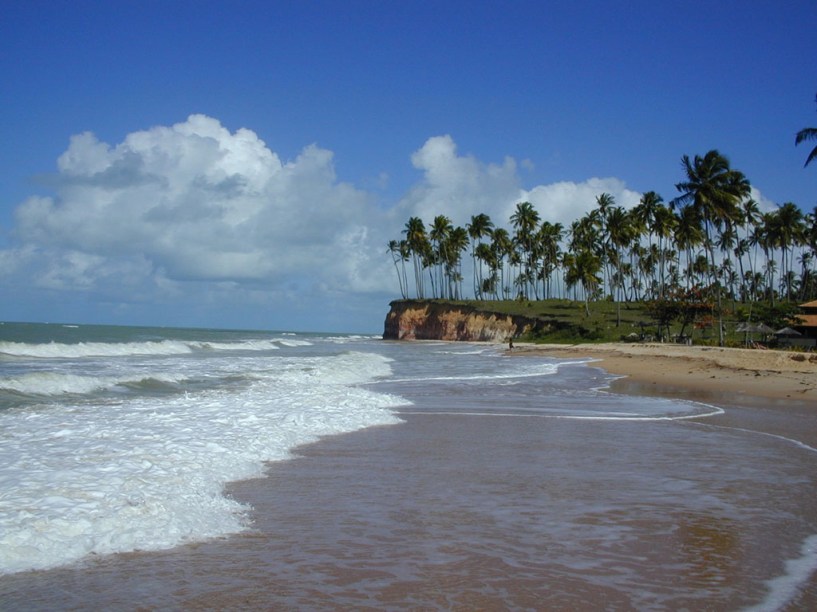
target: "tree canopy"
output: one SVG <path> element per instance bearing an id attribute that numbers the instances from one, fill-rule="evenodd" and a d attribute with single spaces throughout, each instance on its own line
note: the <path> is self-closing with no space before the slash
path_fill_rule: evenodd
<path id="1" fill-rule="evenodd" d="M 716 149 L 701 155 L 681 157 L 683 177 L 676 185 L 678 195 L 667 204 L 657 192 L 647 191 L 636 206 L 628 210 L 618 205 L 610 193 L 599 193 L 589 211 L 566 227 L 548 220 L 529 202 L 518 202 L 505 228 L 483 213 L 473 216 L 463 228 L 444 215 L 435 216 L 427 229 L 422 219 L 411 217 L 406 224 L 403 239 L 389 242 L 402 295 L 409 297 L 411 289 L 405 264 L 412 261 L 414 296 L 457 299 L 468 297 L 463 284 L 463 254 L 470 249 L 471 295 L 477 299 L 516 299 L 535 300 L 559 297 L 583 302 L 586 311 L 593 300 L 604 298 L 621 304 L 633 301 L 655 302 L 666 312 L 699 315 L 705 311 L 720 315 L 726 305 L 804 301 L 817 298 L 814 264 L 817 259 L 817 209 L 807 214 L 790 201 L 762 214 L 750 196 L 750 181 Z M 679 302 L 671 309 L 667 300 Z"/>

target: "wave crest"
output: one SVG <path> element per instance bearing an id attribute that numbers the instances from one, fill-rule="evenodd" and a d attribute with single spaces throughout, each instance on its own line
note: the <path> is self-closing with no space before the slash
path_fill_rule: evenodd
<path id="1" fill-rule="evenodd" d="M 137 355 L 152 356 L 168 356 L 185 354 L 203 350 L 214 351 L 261 351 L 276 350 L 282 347 L 293 348 L 312 345 L 306 341 L 286 339 L 254 339 L 234 342 L 214 342 L 202 341 L 188 342 L 177 340 L 111 343 L 97 342 L 83 342 L 72 344 L 52 342 L 39 344 L 14 342 L 0 342 L 0 355 L 27 358 L 62 359 L 93 357 L 124 357 Z"/>

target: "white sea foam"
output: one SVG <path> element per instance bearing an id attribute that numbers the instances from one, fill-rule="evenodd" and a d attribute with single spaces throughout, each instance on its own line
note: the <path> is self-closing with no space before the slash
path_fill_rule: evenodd
<path id="1" fill-rule="evenodd" d="M 799 440 L 768 432 L 763 432 L 742 428 L 738 428 L 729 428 L 735 430 L 757 435 L 768 437 L 780 440 L 784 442 L 792 444 L 803 450 L 808 451 L 813 453 L 817 453 L 817 449 Z"/>
<path id="2" fill-rule="evenodd" d="M 102 378 L 47 372 L 35 372 L 12 378 L 0 379 L 0 390 L 11 391 L 27 394 L 46 395 L 57 395 L 66 393 L 73 394 L 85 394 L 110 386 L 110 381 Z"/>
<path id="3" fill-rule="evenodd" d="M 297 347 L 312 346 L 312 343 L 304 340 L 296 340 L 289 338 L 276 340 L 276 342 L 282 346 L 289 347 Z"/>
<path id="4" fill-rule="evenodd" d="M 291 348 L 312 346 L 311 342 L 304 340 L 299 340 L 288 338 L 277 338 L 273 339 L 264 339 L 246 340 L 231 342 L 208 342 L 192 343 L 191 346 L 207 350 L 236 351 L 256 351 L 277 350 L 283 347 Z"/>
<path id="5" fill-rule="evenodd" d="M 97 554 L 165 548 L 191 541 L 237 532 L 247 526 L 247 508 L 223 496 L 224 483 L 263 474 L 263 462 L 286 459 L 293 447 L 315 440 L 320 436 L 351 431 L 368 426 L 400 422 L 390 408 L 407 403 L 401 398 L 353 386 L 390 373 L 389 359 L 369 353 L 351 352 L 329 357 L 298 358 L 285 361 L 277 368 L 256 371 L 251 381 L 239 388 L 219 388 L 162 398 L 139 397 L 114 403 L 71 404 L 0 412 L 0 573 L 52 567 Z"/>
<path id="6" fill-rule="evenodd" d="M 172 340 L 161 341 L 111 343 L 89 342 L 82 342 L 74 344 L 56 343 L 35 344 L 12 342 L 0 342 L 0 354 L 4 354 L 19 357 L 52 358 L 112 357 L 136 355 L 176 355 L 192 352 L 191 346 L 185 342 Z"/>
<path id="7" fill-rule="evenodd" d="M 199 342 L 190 344 L 194 347 L 205 350 L 234 351 L 254 351 L 277 350 L 281 347 L 273 340 L 248 340 L 241 342 Z"/>
<path id="8" fill-rule="evenodd" d="M 801 586 L 805 584 L 813 573 L 817 570 L 817 533 L 805 539 L 801 547 L 800 556 L 796 558 L 785 560 L 785 573 L 767 582 L 769 590 L 768 594 L 764 601 L 757 605 L 746 609 L 746 612 L 757 612 L 783 609 L 798 593 Z"/>
<path id="9" fill-rule="evenodd" d="M 122 385 L 130 385 L 155 381 L 159 383 L 171 384 L 181 382 L 185 377 L 180 374 L 174 375 L 167 373 L 156 373 L 144 376 L 137 375 L 120 377 L 94 376 L 86 376 L 47 371 L 30 373 L 15 377 L 0 379 L 0 390 L 10 391 L 32 395 L 51 396 L 65 394 L 88 394 L 99 390 L 108 389 Z"/>
<path id="10" fill-rule="evenodd" d="M 163 355 L 168 356 L 186 354 L 198 350 L 231 351 L 261 351 L 276 350 L 282 347 L 297 347 L 312 346 L 309 341 L 286 338 L 277 338 L 273 339 L 252 339 L 230 342 L 165 340 L 157 341 L 108 343 L 102 342 L 83 342 L 70 344 L 57 342 L 34 344 L 14 342 L 0 342 L 0 353 L 16 357 L 51 358 L 118 357 L 145 355 Z"/>
<path id="11" fill-rule="evenodd" d="M 526 412 L 522 411 L 515 411 L 499 410 L 488 412 L 466 411 L 422 411 L 400 410 L 401 414 L 445 416 L 457 416 L 505 418 L 546 419 L 565 420 L 594 421 L 650 422 L 663 421 L 679 421 L 689 419 L 709 417 L 724 413 L 719 408 L 705 413 L 654 416 L 629 413 L 594 411 L 586 410 L 584 414 L 566 414 L 564 409 L 542 409 L 544 410 Z"/>
<path id="12" fill-rule="evenodd" d="M 450 375 L 416 376 L 409 379 L 398 379 L 393 382 L 405 382 L 409 380 L 413 382 L 440 382 L 473 381 L 494 381 L 520 379 L 552 375 L 557 372 L 560 364 L 554 363 L 532 363 L 523 365 L 514 369 L 503 370 L 487 369 L 481 372 L 465 373 L 458 369 Z"/>
<path id="13" fill-rule="evenodd" d="M 444 350 L 434 351 L 438 354 L 451 355 L 480 355 L 484 354 L 489 353 L 493 354 L 495 352 L 490 348 L 479 348 L 481 349 L 461 350 Z"/>

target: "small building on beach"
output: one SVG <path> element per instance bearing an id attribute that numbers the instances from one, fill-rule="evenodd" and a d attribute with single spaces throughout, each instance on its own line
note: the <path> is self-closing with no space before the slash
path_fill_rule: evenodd
<path id="1" fill-rule="evenodd" d="M 814 346 L 817 341 L 817 300 L 802 304 L 800 306 L 802 313 L 797 315 L 796 319 L 792 322 L 790 327 L 800 333 L 804 340 L 811 340 L 810 345 Z"/>

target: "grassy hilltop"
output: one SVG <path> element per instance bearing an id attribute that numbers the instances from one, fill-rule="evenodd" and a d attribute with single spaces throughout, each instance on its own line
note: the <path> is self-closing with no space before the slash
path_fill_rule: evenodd
<path id="1" fill-rule="evenodd" d="M 518 316 L 548 322 L 547 330 L 519 339 L 525 341 L 548 343 L 592 343 L 651 340 L 678 341 L 678 336 L 690 337 L 695 344 L 718 345 L 717 323 L 713 318 L 689 320 L 684 325 L 683 314 L 667 313 L 660 310 L 655 303 L 638 302 L 618 303 L 607 300 L 593 301 L 588 314 L 582 302 L 562 299 L 538 300 L 453 300 L 431 299 L 422 301 L 439 304 L 462 305 L 484 312 Z M 724 320 L 725 345 L 742 346 L 748 341 L 746 333 L 736 331 L 737 323 L 746 320 L 746 313 L 740 308 L 728 319 Z M 768 320 L 784 324 L 786 312 L 771 312 L 757 304 L 754 320 Z M 762 334 L 754 333 L 748 339 L 762 341 Z"/>

